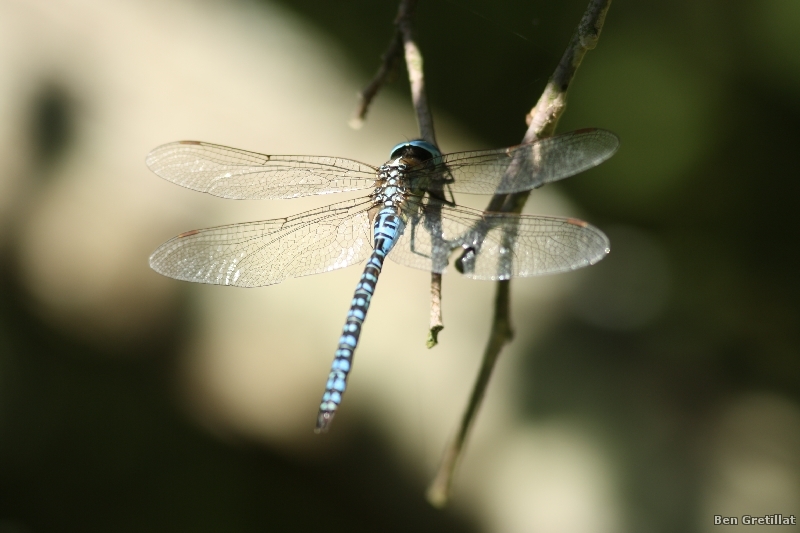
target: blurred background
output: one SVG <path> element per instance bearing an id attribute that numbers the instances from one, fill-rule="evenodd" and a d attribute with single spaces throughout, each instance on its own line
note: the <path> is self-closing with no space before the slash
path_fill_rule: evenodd
<path id="1" fill-rule="evenodd" d="M 332 198 L 254 202 L 213 199 L 166 182 L 147 171 L 143 158 L 154 146 L 178 139 L 199 139 L 267 153 L 335 155 L 380 165 L 393 144 L 416 136 L 403 69 L 378 97 L 362 130 L 348 128 L 357 90 L 371 78 L 392 35 L 396 2 L 296 0 L 0 0 L 0 469 L 0 533 L 91 531 L 233 531 L 700 532 L 729 528 L 713 525 L 713 515 L 800 514 L 800 333 L 796 156 L 800 133 L 800 4 L 793 0 L 613 2 L 597 49 L 588 54 L 573 84 L 559 131 L 594 126 L 613 130 L 623 139 L 619 153 L 602 167 L 534 192 L 525 212 L 580 217 L 606 231 L 613 251 L 602 263 L 581 272 L 512 282 L 514 343 L 506 347 L 456 480 L 453 503 L 445 512 L 431 509 L 422 496 L 465 403 L 489 331 L 493 284 L 444 276 L 444 329 L 436 349 L 427 351 L 428 274 L 391 264 L 386 267 L 359 347 L 348 393 L 329 435 L 312 434 L 316 410 L 359 269 L 351 268 L 254 290 L 196 286 L 160 277 L 148 268 L 147 257 L 162 241 L 192 228 L 288 215 L 331 202 Z M 425 0 L 419 6 L 416 25 L 441 147 L 445 152 L 517 144 L 525 131 L 524 118 L 546 84 L 587 4 L 586 0 Z"/>

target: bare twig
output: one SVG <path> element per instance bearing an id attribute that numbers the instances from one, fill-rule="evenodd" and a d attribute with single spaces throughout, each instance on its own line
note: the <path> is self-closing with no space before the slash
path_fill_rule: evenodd
<path id="1" fill-rule="evenodd" d="M 572 39 L 539 100 L 527 117 L 528 128 L 521 142 L 527 143 L 553 134 L 558 120 L 565 109 L 567 89 L 585 53 L 596 46 L 611 0 L 591 0 Z M 448 502 L 453 475 L 465 442 L 481 404 L 495 364 L 504 345 L 511 340 L 513 335 L 510 323 L 509 296 L 510 281 L 505 280 L 498 283 L 491 331 L 480 370 L 457 434 L 445 451 L 439 470 L 428 490 L 427 496 L 430 503 L 439 508 Z M 529 195 L 527 191 L 522 193 L 494 196 L 487 207 L 487 211 L 496 211 L 520 213 Z"/>
<path id="2" fill-rule="evenodd" d="M 457 464 L 473 421 L 481 404 L 496 362 L 503 347 L 513 336 L 510 323 L 509 308 L 510 283 L 503 281 L 498 284 L 495 301 L 495 313 L 493 325 L 487 345 L 485 349 L 481 367 L 468 404 L 461 421 L 458 432 L 450 444 L 446 449 L 439 469 L 427 492 L 428 501 L 434 506 L 441 508 L 447 503 L 454 470 Z"/>
<path id="3" fill-rule="evenodd" d="M 395 22 L 397 28 L 387 51 L 383 54 L 381 66 L 373 79 L 359 94 L 359 102 L 356 112 L 350 122 L 351 128 L 360 128 L 373 99 L 384 85 L 399 59 L 402 50 L 406 62 L 413 102 L 421 138 L 436 146 L 435 132 L 431 113 L 427 101 L 425 90 L 422 56 L 413 38 L 413 15 L 417 0 L 401 0 Z M 443 324 L 441 306 L 442 278 L 440 273 L 431 272 L 431 293 L 430 328 L 426 344 L 430 349 L 438 343 L 438 333 L 444 328 Z"/>
<path id="4" fill-rule="evenodd" d="M 431 113 L 427 101 L 425 90 L 422 56 L 413 38 L 413 14 L 418 0 L 401 0 L 395 22 L 397 29 L 387 50 L 382 57 L 382 63 L 374 78 L 359 94 L 359 104 L 355 114 L 350 123 L 351 127 L 360 128 L 362 124 L 372 100 L 383 86 L 394 68 L 402 50 L 406 62 L 413 102 L 421 138 L 436 146 L 435 132 Z M 442 278 L 440 273 L 431 272 L 431 296 L 430 329 L 426 344 L 430 349 L 438 343 L 438 333 L 444 328 L 441 309 Z"/>
<path id="5" fill-rule="evenodd" d="M 384 85 L 392 72 L 401 56 L 403 49 L 403 41 L 401 33 L 398 29 L 393 36 L 390 44 L 387 50 L 382 56 L 382 61 L 377 73 L 370 82 L 358 95 L 358 106 L 355 113 L 349 124 L 355 129 L 359 129 L 362 125 L 370 105 L 373 99 Z"/>
<path id="6" fill-rule="evenodd" d="M 428 104 L 425 89 L 423 66 L 423 58 L 413 38 L 413 30 L 412 17 L 417 0 L 403 0 L 400 4 L 396 24 L 402 39 L 412 96 L 413 105 L 416 113 L 420 137 L 431 144 L 436 145 L 436 139 L 432 116 Z M 429 336 L 426 344 L 430 349 L 438 343 L 438 333 L 444 328 L 441 310 L 441 284 L 442 278 L 440 273 L 431 272 L 431 300 Z"/>
<path id="7" fill-rule="evenodd" d="M 408 72 L 413 104 L 415 109 L 421 138 L 428 142 L 436 145 L 432 116 L 429 109 L 425 92 L 423 65 L 423 58 L 413 38 L 413 27 L 412 23 L 413 11 L 416 6 L 417 0 L 401 0 L 396 24 L 402 36 L 405 55 L 405 60 Z"/>
<path id="8" fill-rule="evenodd" d="M 591 0 L 572 39 L 538 102 L 526 118 L 529 127 L 522 141 L 524 143 L 531 142 L 539 138 L 553 135 L 558 120 L 565 109 L 567 90 L 575 73 L 587 51 L 595 48 L 599 38 L 611 0 Z"/>
<path id="9" fill-rule="evenodd" d="M 430 323 L 429 336 L 426 344 L 428 348 L 434 347 L 438 342 L 438 333 L 444 328 L 441 309 L 441 284 L 442 274 L 433 272 L 431 274 L 431 300 Z"/>
<path id="10" fill-rule="evenodd" d="M 355 127 L 360 127 L 365 117 L 372 100 L 384 85 L 403 52 L 408 71 L 413 103 L 416 113 L 421 138 L 436 145 L 432 116 L 429 109 L 425 92 L 422 56 L 413 38 L 413 14 L 418 0 L 401 0 L 395 22 L 397 29 L 387 50 L 382 57 L 382 62 L 377 73 L 367 86 L 359 94 L 359 103 L 351 123 Z"/>

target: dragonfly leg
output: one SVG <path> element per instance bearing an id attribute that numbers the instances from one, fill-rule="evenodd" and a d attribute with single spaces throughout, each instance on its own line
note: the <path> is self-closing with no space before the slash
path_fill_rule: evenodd
<path id="1" fill-rule="evenodd" d="M 422 257 L 429 258 L 431 257 L 429 255 L 417 250 L 416 241 L 417 227 L 416 223 L 411 225 L 410 242 L 410 246 L 411 252 Z"/>

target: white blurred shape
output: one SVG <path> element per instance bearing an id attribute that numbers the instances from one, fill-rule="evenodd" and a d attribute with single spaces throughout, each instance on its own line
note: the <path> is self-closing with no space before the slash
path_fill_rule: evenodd
<path id="1" fill-rule="evenodd" d="M 491 531 L 499 533 L 608 533 L 621 531 L 620 496 L 611 474 L 612 468 L 590 437 L 565 422 L 518 427 L 505 437 L 504 441 L 492 449 L 492 458 L 486 457 L 484 480 L 480 488 L 486 519 Z"/>
<path id="2" fill-rule="evenodd" d="M 413 135 L 413 116 L 394 120 L 394 130 L 381 142 L 374 136 L 359 136 L 344 124 L 357 87 L 334 48 L 326 45 L 301 24 L 273 6 L 231 5 L 220 2 L 100 2 L 93 0 L 66 0 L 56 2 L 36 1 L 0 3 L 17 54 L 3 54 L 2 111 L 17 131 L 2 129 L 2 139 L 9 138 L 7 171 L 0 180 L 0 219 L 17 217 L 11 225 L 18 226 L 20 269 L 41 313 L 59 326 L 98 341 L 114 342 L 141 336 L 163 319 L 180 284 L 170 283 L 149 271 L 146 258 L 159 242 L 193 225 L 209 225 L 212 214 L 226 208 L 222 204 L 162 182 L 144 167 L 144 155 L 157 144 L 181 138 L 202 138 L 247 148 L 293 153 L 304 152 L 370 158 L 400 137 Z M 26 125 L 23 110 L 42 84 L 56 83 L 73 101 L 70 149 L 22 210 L 15 206 L 23 198 L 20 184 L 30 189 L 32 163 L 24 158 L 31 150 L 17 139 Z M 375 123 L 386 125 L 387 113 L 375 113 Z M 255 218 L 269 218 L 269 207 L 262 206 Z"/>
<path id="3" fill-rule="evenodd" d="M 706 452 L 705 485 L 700 527 L 702 531 L 717 531 L 720 527 L 713 524 L 713 515 L 742 517 L 745 513 L 755 517 L 769 514 L 798 515 L 800 503 L 800 406 L 780 396 L 765 393 L 740 396 L 727 404 L 712 427 Z M 767 525 L 744 525 L 740 522 L 735 531 L 762 531 Z M 800 524 L 792 526 L 780 526 L 781 531 L 800 531 Z"/>

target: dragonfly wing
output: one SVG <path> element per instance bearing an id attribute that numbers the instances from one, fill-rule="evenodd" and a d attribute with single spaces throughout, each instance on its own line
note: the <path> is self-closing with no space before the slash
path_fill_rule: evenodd
<path id="1" fill-rule="evenodd" d="M 196 141 L 181 141 L 160 146 L 149 153 L 146 159 L 147 166 L 159 176 L 184 187 L 222 197 L 234 199 L 279 199 L 356 190 L 373 187 L 376 177 L 376 168 L 359 162 L 336 157 L 267 155 Z"/>
<path id="2" fill-rule="evenodd" d="M 177 279 L 203 283 L 251 287 L 275 284 L 287 278 L 315 274 L 345 267 L 363 261 L 372 251 L 369 218 L 367 211 L 372 202 L 363 198 L 338 203 L 285 218 L 229 225 L 186 232 L 162 244 L 150 257 L 150 266 L 159 273 Z"/>
<path id="3" fill-rule="evenodd" d="M 473 279 L 494 280 L 533 276 L 573 270 L 599 262 L 609 251 L 609 240 L 600 230 L 580 220 L 568 218 L 483 212 L 467 208 L 442 205 L 436 206 L 434 215 L 429 214 L 433 207 L 429 204 L 422 208 L 416 218 L 410 217 L 404 233 L 388 257 L 407 266 L 441 273 L 445 271 L 448 257 L 452 257 L 463 274 Z"/>
<path id="4" fill-rule="evenodd" d="M 408 171 L 409 179 L 416 188 L 429 188 L 434 180 L 441 180 L 448 185 L 453 192 L 480 194 L 506 194 L 525 191 L 574 175 L 598 165 L 612 156 L 619 146 L 619 140 L 615 134 L 601 129 L 584 129 L 543 139 L 530 143 L 502 149 L 448 154 L 436 159 L 433 166 L 424 163 Z"/>

